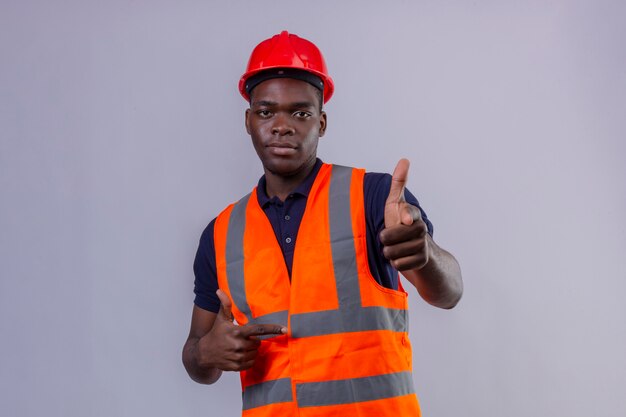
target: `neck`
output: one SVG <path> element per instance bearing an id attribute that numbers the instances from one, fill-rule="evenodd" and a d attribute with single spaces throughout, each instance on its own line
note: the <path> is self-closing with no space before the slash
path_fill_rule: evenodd
<path id="1" fill-rule="evenodd" d="M 266 183 L 266 192 L 269 198 L 278 197 L 281 201 L 285 201 L 290 194 L 300 185 L 311 172 L 315 165 L 316 161 L 314 158 L 313 161 L 305 165 L 293 175 L 285 176 L 270 171 L 264 167 Z"/>

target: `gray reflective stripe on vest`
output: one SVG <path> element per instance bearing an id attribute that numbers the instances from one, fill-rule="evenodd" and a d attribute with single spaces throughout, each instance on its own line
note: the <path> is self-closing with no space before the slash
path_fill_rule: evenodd
<path id="1" fill-rule="evenodd" d="M 361 308 L 361 298 L 356 263 L 356 253 L 354 243 L 350 202 L 350 190 L 352 169 L 344 166 L 333 165 L 329 193 L 329 222 L 332 257 L 339 305 L 339 310 L 351 309 L 355 307 Z"/>
<path id="2" fill-rule="evenodd" d="M 230 215 L 228 224 L 226 240 L 226 272 L 229 289 L 234 303 L 237 307 L 248 319 L 248 321 L 252 320 L 251 310 L 248 304 L 245 290 L 244 275 L 244 247 L 243 243 L 246 218 L 245 212 L 251 194 L 248 194 L 235 204 Z"/>
<path id="3" fill-rule="evenodd" d="M 337 165 L 333 165 L 329 193 L 329 214 L 331 249 L 336 284 L 339 309 L 307 313 L 292 314 L 291 319 L 291 333 L 294 338 L 373 330 L 387 330 L 399 332 L 407 332 L 407 310 L 393 309 L 382 307 L 362 307 L 358 272 L 356 264 L 356 252 L 352 227 L 352 220 L 350 202 L 350 193 L 352 168 Z"/>
<path id="4" fill-rule="evenodd" d="M 308 337 L 349 332 L 355 332 L 375 330 L 386 330 L 398 332 L 407 332 L 408 328 L 407 323 L 408 323 L 406 310 L 385 308 L 386 307 L 373 306 L 358 308 L 352 312 L 343 310 L 331 310 L 299 314 L 295 314 L 291 316 L 291 322 L 293 337 Z"/>
<path id="5" fill-rule="evenodd" d="M 248 324 L 276 324 L 284 326 L 288 325 L 288 310 L 283 310 L 254 318 L 254 319 L 248 322 Z"/>
<path id="6" fill-rule="evenodd" d="M 292 396 L 291 379 L 289 378 L 282 378 L 282 379 L 267 381 L 261 383 L 246 387 L 243 392 L 242 396 L 243 400 L 243 411 L 248 409 L 276 403 L 289 402 L 293 400 Z"/>
<path id="7" fill-rule="evenodd" d="M 415 393 L 411 372 L 400 372 L 398 373 L 386 374 L 367 377 L 319 382 L 296 384 L 296 396 L 299 407 L 309 407 L 345 404 L 391 398 Z"/>

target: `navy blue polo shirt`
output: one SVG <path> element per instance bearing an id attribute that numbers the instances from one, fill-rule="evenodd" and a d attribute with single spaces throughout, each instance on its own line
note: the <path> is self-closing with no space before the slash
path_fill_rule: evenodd
<path id="1" fill-rule="evenodd" d="M 271 198 L 267 195 L 265 175 L 260 178 L 257 189 L 258 202 L 270 221 L 279 244 L 290 276 L 292 267 L 294 251 L 298 229 L 305 210 L 308 194 L 323 163 L 318 158 L 314 168 L 304 181 L 283 201 L 276 197 Z M 398 274 L 382 254 L 383 247 L 377 235 L 384 229 L 384 208 L 391 184 L 391 175 L 380 173 L 366 173 L 364 179 L 364 201 L 366 220 L 366 238 L 370 271 L 379 284 L 387 288 L 398 289 Z M 202 233 L 194 262 L 195 286 L 195 305 L 201 308 L 215 313 L 219 311 L 220 303 L 216 293 L 218 287 L 214 243 L 214 227 L 215 219 L 213 219 Z M 429 235 L 433 233 L 433 227 L 417 200 L 409 191 L 405 189 L 405 197 L 407 202 L 420 208 L 422 217 L 428 228 Z"/>

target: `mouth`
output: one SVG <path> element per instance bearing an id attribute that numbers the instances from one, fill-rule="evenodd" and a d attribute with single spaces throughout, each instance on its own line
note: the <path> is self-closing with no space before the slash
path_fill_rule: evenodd
<path id="1" fill-rule="evenodd" d="M 281 142 L 272 142 L 265 146 L 272 154 L 279 156 L 285 156 L 295 154 L 297 150 L 297 146 L 293 144 L 289 143 Z"/>

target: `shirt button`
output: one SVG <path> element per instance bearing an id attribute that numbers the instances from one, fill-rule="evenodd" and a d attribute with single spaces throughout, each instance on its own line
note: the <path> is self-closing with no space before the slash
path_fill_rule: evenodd
<path id="1" fill-rule="evenodd" d="M 285 240 L 285 242 L 289 244 L 290 242 L 291 244 L 292 239 L 289 237 L 288 236 Z"/>
<path id="2" fill-rule="evenodd" d="M 289 215 L 285 215 L 284 218 L 286 220 L 290 220 L 290 216 Z"/>

